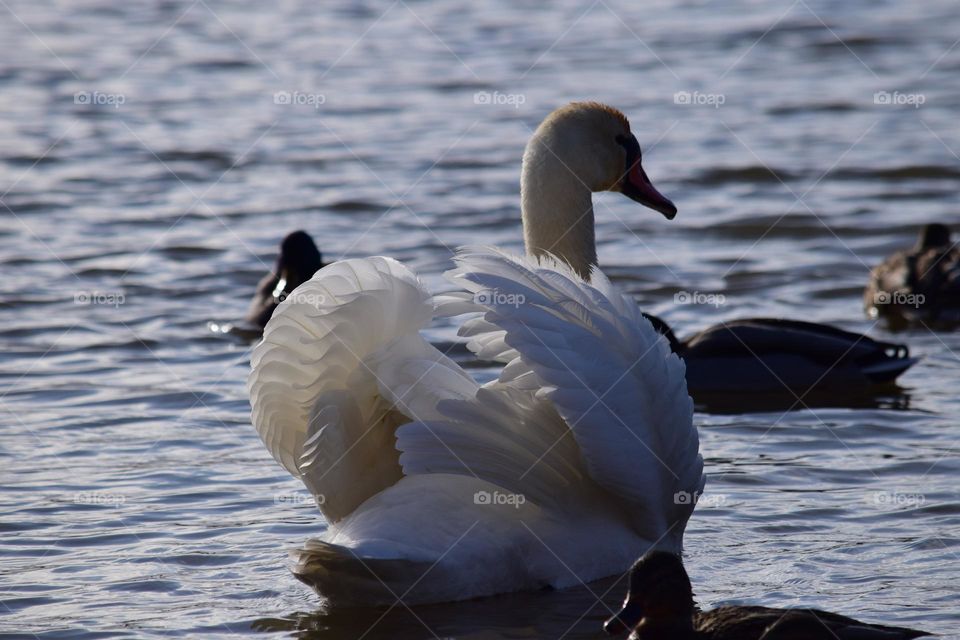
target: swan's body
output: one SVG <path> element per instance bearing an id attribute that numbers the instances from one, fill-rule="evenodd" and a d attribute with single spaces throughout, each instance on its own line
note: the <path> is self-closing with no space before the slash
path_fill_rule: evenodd
<path id="1" fill-rule="evenodd" d="M 879 385 L 889 384 L 918 361 L 909 356 L 909 348 L 903 344 L 880 342 L 869 337 L 822 324 L 771 318 L 747 318 L 722 323 L 699 332 L 683 341 L 678 340 L 665 322 L 655 316 L 644 314 L 671 343 L 671 349 L 685 361 L 688 390 L 697 402 L 717 394 L 731 395 L 768 394 L 847 394 Z"/>
<path id="2" fill-rule="evenodd" d="M 592 216 L 588 242 L 560 243 L 562 263 L 550 257 L 515 257 L 487 247 L 462 249 L 448 278 L 463 290 L 432 299 L 409 270 L 390 258 L 349 260 L 328 265 L 277 309 L 253 355 L 250 388 L 254 423 L 274 457 L 309 488 L 331 525 L 296 553 L 296 575 L 333 601 L 350 603 L 437 602 L 547 586 L 566 587 L 626 570 L 633 558 L 651 547 L 680 552 L 683 530 L 704 480 L 683 366 L 630 299 L 620 294 L 594 269 Z M 585 176 L 580 191 L 591 192 L 589 172 L 607 163 L 616 174 L 603 188 L 620 189 L 619 175 L 638 176 L 639 152 L 618 151 L 616 136 L 630 136 L 625 119 L 598 105 L 580 104 L 557 111 L 539 129 L 525 155 L 523 218 L 529 249 L 543 256 L 566 229 L 577 229 L 584 212 L 557 199 L 551 211 L 529 204 L 535 190 Z M 418 333 L 436 317 L 478 312 L 460 327 L 478 356 L 506 363 L 498 380 L 481 386 Z M 564 149 L 585 127 L 612 144 L 607 157 L 597 149 L 573 175 L 560 175 L 543 153 L 555 153 L 576 168 L 577 145 Z M 673 216 L 672 204 L 654 191 L 645 194 L 640 183 L 637 198 Z"/>
<path id="3" fill-rule="evenodd" d="M 893 254 L 872 270 L 870 279 L 864 293 L 864 304 L 869 316 L 885 318 L 894 328 L 914 323 L 956 326 L 960 321 L 960 250 L 951 239 L 950 229 L 942 224 L 928 224 L 922 230 L 914 247 Z"/>

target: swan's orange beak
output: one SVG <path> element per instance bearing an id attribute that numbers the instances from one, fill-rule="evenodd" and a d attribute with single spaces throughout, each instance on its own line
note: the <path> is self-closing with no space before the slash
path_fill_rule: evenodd
<path id="1" fill-rule="evenodd" d="M 677 208 L 674 203 L 659 192 L 654 186 L 645 172 L 638 157 L 629 168 L 622 181 L 621 192 L 633 200 L 663 214 L 668 220 L 672 220 L 677 214 Z"/>

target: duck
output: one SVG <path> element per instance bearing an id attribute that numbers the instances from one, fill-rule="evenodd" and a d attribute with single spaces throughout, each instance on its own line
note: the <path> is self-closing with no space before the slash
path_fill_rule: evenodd
<path id="1" fill-rule="evenodd" d="M 914 323 L 955 324 L 960 323 L 960 250 L 952 240 L 950 227 L 940 223 L 930 223 L 923 227 L 914 246 L 890 256 L 872 270 L 864 295 L 864 304 L 867 314 L 873 318 L 885 318 L 895 328 L 902 328 Z"/>
<path id="2" fill-rule="evenodd" d="M 432 295 L 409 268 L 389 257 L 348 259 L 325 266 L 277 307 L 252 355 L 248 384 L 252 423 L 273 458 L 306 487 L 322 515 L 317 534 L 292 551 L 293 574 L 332 605 L 361 606 L 449 602 L 502 593 L 571 587 L 626 571 L 637 554 L 652 546 L 679 553 L 693 501 L 674 499 L 678 492 L 699 494 L 704 487 L 703 461 L 682 362 L 641 313 L 635 301 L 614 287 L 597 266 L 591 193 L 612 190 L 671 219 L 678 208 L 655 188 L 641 164 L 641 147 L 622 112 L 596 102 L 577 102 L 555 109 L 535 130 L 523 154 L 520 211 L 526 252 L 520 256 L 494 247 L 461 247 L 445 277 L 455 290 Z M 420 333 L 437 318 L 453 319 L 474 355 L 503 365 L 496 379 L 481 385 Z"/>
<path id="3" fill-rule="evenodd" d="M 251 325 L 261 330 L 265 327 L 278 305 L 299 286 L 310 279 L 324 264 L 321 253 L 310 235 L 302 230 L 296 230 L 285 236 L 280 245 L 278 257 L 274 269 L 262 278 L 258 285 L 245 319 Z"/>
<path id="4" fill-rule="evenodd" d="M 757 606 L 728 605 L 706 611 L 700 610 L 695 602 L 690 580 L 680 556 L 666 550 L 651 550 L 643 555 L 630 569 L 628 592 L 621 609 L 605 622 L 604 629 L 608 635 L 616 635 L 632 631 L 630 638 L 637 640 L 903 640 L 930 635 L 922 631 L 906 628 L 865 623 L 845 616 L 815 609 L 781 609 Z"/>
<path id="5" fill-rule="evenodd" d="M 745 318 L 717 324 L 680 341 L 665 321 L 649 313 L 643 314 L 660 333 L 666 337 L 673 351 L 685 361 L 688 390 L 697 402 L 714 394 L 796 394 L 802 397 L 811 393 L 844 395 L 880 386 L 888 386 L 918 361 L 904 344 L 878 341 L 867 336 L 823 324 L 775 318 Z"/>

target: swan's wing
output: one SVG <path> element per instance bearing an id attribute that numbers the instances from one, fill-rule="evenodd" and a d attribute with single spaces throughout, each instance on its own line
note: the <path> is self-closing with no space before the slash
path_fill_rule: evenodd
<path id="1" fill-rule="evenodd" d="M 332 523 L 344 517 L 365 500 L 395 483 L 402 475 L 394 433 L 397 426 L 412 419 L 436 419 L 435 405 L 442 399 L 473 397 L 478 386 L 462 369 L 422 339 L 418 332 L 432 320 L 433 304 L 414 274 L 394 260 L 380 257 L 338 262 L 318 271 L 312 279 L 299 287 L 277 308 L 252 356 L 252 370 L 248 383 L 252 408 L 252 421 L 271 454 L 294 476 L 300 478 L 316 497 L 322 512 Z"/>
<path id="2" fill-rule="evenodd" d="M 505 341 L 506 332 L 487 320 L 481 315 L 462 321 L 458 336 L 469 338 L 466 347 L 480 359 L 508 364 L 516 359 L 519 353 L 507 345 Z M 474 294 L 462 291 L 455 291 L 433 296 L 437 316 L 449 317 L 482 310 L 473 300 Z"/>
<path id="3" fill-rule="evenodd" d="M 550 402 L 536 397 L 529 391 L 495 382 L 477 390 L 473 397 L 442 400 L 436 407 L 442 418 L 427 421 L 419 420 L 402 425 L 397 431 L 397 448 L 402 451 L 400 462 L 406 475 L 441 473 L 471 476 L 493 484 L 539 506 L 558 506 L 580 495 L 587 479 L 576 444 L 569 430 Z"/>
<path id="4" fill-rule="evenodd" d="M 675 528 L 681 532 L 704 482 L 698 435 L 692 421 L 692 403 L 686 389 L 684 365 L 643 316 L 635 303 L 616 291 L 601 273 L 595 272 L 591 285 L 582 281 L 570 269 L 554 261 L 513 257 L 493 249 L 468 247 L 457 254 L 457 266 L 447 277 L 470 292 L 475 309 L 486 310 L 482 320 L 494 329 L 479 334 L 488 346 L 500 341 L 519 355 L 504 370 L 504 377 L 517 381 L 534 377 L 540 388 L 537 395 L 549 399 L 572 431 L 590 476 L 608 490 L 626 500 L 637 527 L 654 540 Z M 458 303 L 464 311 L 467 299 Z"/>

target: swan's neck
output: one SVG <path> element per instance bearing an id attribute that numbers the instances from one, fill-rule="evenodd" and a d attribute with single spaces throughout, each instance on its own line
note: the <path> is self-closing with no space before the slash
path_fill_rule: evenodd
<path id="1" fill-rule="evenodd" d="M 542 144 L 535 138 L 528 146 L 524 155 L 521 183 L 522 218 L 526 253 L 536 256 L 550 253 L 567 263 L 584 279 L 589 279 L 591 269 L 597 263 L 591 190 Z"/>

